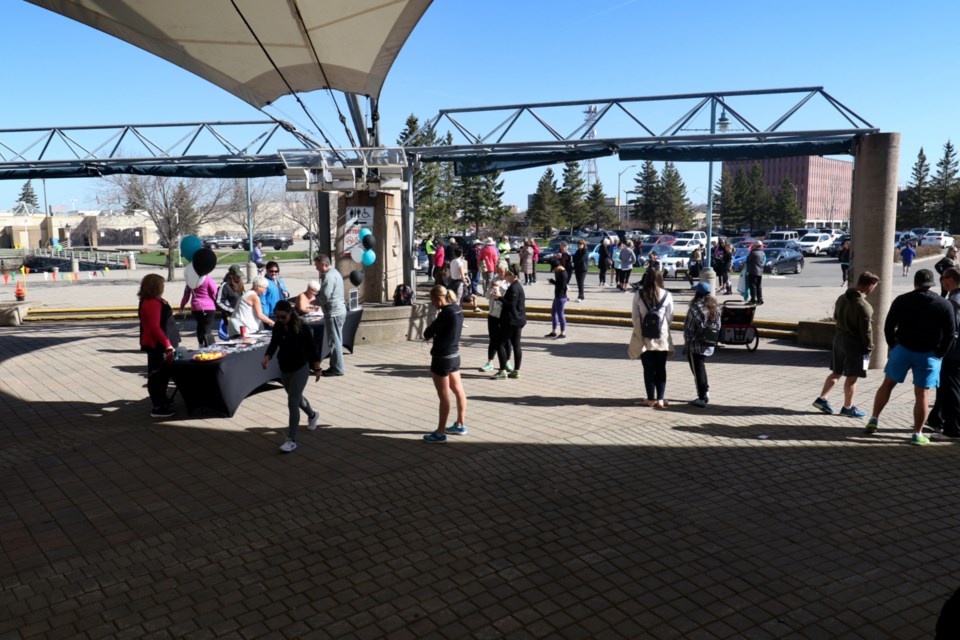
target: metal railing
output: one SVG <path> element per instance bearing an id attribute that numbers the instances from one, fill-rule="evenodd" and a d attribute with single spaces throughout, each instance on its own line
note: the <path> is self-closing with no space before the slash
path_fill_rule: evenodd
<path id="1" fill-rule="evenodd" d="M 54 248 L 35 248 L 29 250 L 30 255 L 49 258 L 69 260 L 76 259 L 82 262 L 110 265 L 125 265 L 128 259 L 129 252 L 112 252 L 98 251 L 91 249 L 86 250 L 64 249 L 58 251 Z"/>

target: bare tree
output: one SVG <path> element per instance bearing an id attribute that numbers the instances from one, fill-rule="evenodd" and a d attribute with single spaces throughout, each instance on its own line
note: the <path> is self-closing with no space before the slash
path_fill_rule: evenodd
<path id="1" fill-rule="evenodd" d="M 302 192 L 296 193 L 284 192 L 284 208 L 288 219 L 296 225 L 306 229 L 308 241 L 308 261 L 313 254 L 314 239 L 318 230 L 319 215 L 318 192 Z M 320 197 L 328 197 L 327 193 L 321 193 Z"/>
<path id="2" fill-rule="evenodd" d="M 248 224 L 247 197 L 247 179 L 238 179 L 229 181 L 229 196 L 221 208 L 225 219 L 244 231 L 245 236 L 249 237 L 266 227 L 274 226 L 276 219 L 276 212 L 266 205 L 278 199 L 278 184 L 277 180 L 267 178 L 249 179 L 250 205 L 252 228 Z"/>
<path id="3" fill-rule="evenodd" d="M 115 175 L 104 178 L 125 202 L 125 208 L 129 210 L 144 209 L 156 227 L 162 240 L 166 242 L 168 247 L 166 264 L 168 271 L 168 280 L 173 282 L 175 274 L 172 250 L 180 236 L 196 233 L 205 223 L 217 221 L 223 217 L 222 205 L 231 192 L 232 182 L 212 179 L 189 179 L 161 176 Z"/>

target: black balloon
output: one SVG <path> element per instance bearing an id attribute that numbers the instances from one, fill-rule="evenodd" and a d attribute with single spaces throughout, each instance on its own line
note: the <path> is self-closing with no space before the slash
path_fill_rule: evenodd
<path id="1" fill-rule="evenodd" d="M 355 286 L 359 286 L 362 282 L 364 278 L 364 271 L 360 270 L 353 270 L 349 275 L 349 279 L 351 283 Z"/>
<path id="2" fill-rule="evenodd" d="M 213 271 L 217 264 L 217 257 L 213 250 L 209 248 L 201 248 L 195 252 L 191 261 L 196 272 L 201 276 L 207 275 Z"/>
<path id="3" fill-rule="evenodd" d="M 375 246 L 375 238 L 373 234 L 367 234 L 362 240 L 362 245 L 364 249 L 373 249 Z"/>

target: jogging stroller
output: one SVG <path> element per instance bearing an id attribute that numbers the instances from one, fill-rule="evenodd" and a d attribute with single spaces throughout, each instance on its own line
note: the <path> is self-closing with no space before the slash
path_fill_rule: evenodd
<path id="1" fill-rule="evenodd" d="M 724 301 L 721 310 L 721 328 L 719 338 L 719 343 L 727 345 L 745 345 L 749 351 L 755 351 L 759 345 L 759 333 L 753 324 L 756 307 L 743 302 L 733 301 Z"/>

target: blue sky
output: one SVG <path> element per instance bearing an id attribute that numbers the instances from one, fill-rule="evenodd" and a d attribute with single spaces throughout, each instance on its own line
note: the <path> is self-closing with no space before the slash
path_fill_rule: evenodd
<path id="1" fill-rule="evenodd" d="M 960 91 L 951 75 L 957 56 L 956 25 L 960 24 L 960 4 L 923 0 L 911 4 L 814 0 L 800 5 L 752 1 L 658 3 L 646 0 L 486 0 L 482 2 L 435 0 L 401 52 L 384 87 L 380 109 L 383 141 L 392 143 L 411 112 L 425 120 L 444 108 L 569 100 L 819 85 L 881 130 L 902 133 L 900 183 L 905 183 L 921 146 L 934 166 L 946 139 L 960 144 L 957 119 Z M 8 0 L 0 4 L 0 24 L 5 25 L 0 51 L 4 64 L 0 128 L 261 118 L 261 113 L 236 98 L 174 66 L 100 32 L 27 3 Z M 47 180 L 47 202 L 93 209 L 102 186 L 95 180 Z M 335 142 L 348 146 L 327 93 L 305 94 L 305 102 Z M 505 174 L 506 202 L 523 208 L 543 169 Z M 609 197 L 615 194 L 618 172 L 624 171 L 620 189 L 628 189 L 638 168 L 612 158 L 598 161 L 599 176 Z M 708 187 L 706 164 L 679 164 L 692 200 L 703 201 Z M 306 117 L 288 97 L 270 112 L 310 130 Z M 13 206 L 23 182 L 0 182 L 0 210 Z M 755 109 L 760 124 L 768 124 L 786 105 L 766 104 Z M 823 110 L 812 110 L 806 117 L 819 128 L 840 124 Z M 623 123 L 613 121 L 598 128 L 598 137 L 621 135 Z M 649 113 L 652 123 L 673 121 L 664 113 Z M 517 132 L 542 140 L 541 134 L 522 129 Z"/>

